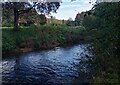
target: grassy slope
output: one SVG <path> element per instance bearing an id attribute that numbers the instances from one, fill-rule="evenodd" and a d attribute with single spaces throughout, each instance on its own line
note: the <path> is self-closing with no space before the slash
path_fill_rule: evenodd
<path id="1" fill-rule="evenodd" d="M 3 46 L 2 44 L 3 52 L 4 53 L 8 53 L 13 51 L 16 52 L 16 50 L 19 51 L 22 49 L 29 48 L 33 49 L 31 50 L 42 49 L 47 49 L 55 47 L 59 45 L 61 45 L 77 43 L 82 40 L 83 40 L 83 35 L 84 29 L 81 27 L 73 28 L 75 27 L 59 26 L 43 26 L 39 27 L 35 27 L 21 28 L 20 31 L 17 32 L 12 30 L 13 29 L 3 29 L 2 31 L 3 36 L 2 40 Z"/>

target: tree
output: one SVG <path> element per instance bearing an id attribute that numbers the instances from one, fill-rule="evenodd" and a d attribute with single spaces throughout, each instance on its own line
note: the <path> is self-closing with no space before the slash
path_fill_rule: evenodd
<path id="1" fill-rule="evenodd" d="M 120 68 L 120 62 L 119 45 L 118 45 L 120 40 L 119 35 L 120 37 L 120 26 L 119 21 L 120 17 L 119 14 L 120 6 L 120 2 L 116 3 L 111 3 L 113 2 L 107 3 L 103 2 L 96 4 L 93 8 L 93 14 L 95 14 L 91 16 L 91 15 L 85 17 L 84 23 L 85 27 L 91 28 L 92 26 L 92 30 L 90 30 L 90 32 L 93 37 L 93 39 L 91 41 L 89 49 L 92 54 L 92 56 L 90 56 L 90 59 L 92 59 L 92 61 L 89 61 L 92 74 L 93 82 L 94 83 L 99 83 L 106 84 L 111 83 L 109 84 L 116 83 L 120 83 L 120 74 L 119 76 Z M 93 18 L 94 15 L 94 20 Z"/>
<path id="2" fill-rule="evenodd" d="M 75 21 L 77 26 L 82 25 L 82 20 L 83 22 L 84 17 L 86 14 L 86 12 L 80 12 L 82 13 L 78 13 L 75 18 Z"/>
<path id="3" fill-rule="evenodd" d="M 40 15 L 40 25 L 45 25 L 47 23 L 47 19 L 46 19 L 45 15 L 41 14 Z"/>
<path id="4" fill-rule="evenodd" d="M 46 15 L 42 14 L 38 14 L 35 9 L 31 9 L 33 10 L 29 11 L 29 13 L 25 14 L 21 14 L 19 17 L 19 26 L 23 25 L 24 26 L 37 25 L 35 26 L 39 27 L 39 25 L 43 25 L 47 23 L 47 20 Z"/>
<path id="5" fill-rule="evenodd" d="M 18 30 L 18 28 L 19 16 L 22 14 L 27 13 L 31 10 L 34 9 L 37 11 L 35 12 L 40 12 L 40 13 L 48 15 L 52 12 L 55 12 L 55 14 L 60 5 L 60 2 L 44 2 L 38 1 L 40 2 L 30 2 L 32 3 L 28 2 L 5 2 L 3 3 L 3 7 L 7 9 L 12 9 L 14 17 L 14 30 Z"/>

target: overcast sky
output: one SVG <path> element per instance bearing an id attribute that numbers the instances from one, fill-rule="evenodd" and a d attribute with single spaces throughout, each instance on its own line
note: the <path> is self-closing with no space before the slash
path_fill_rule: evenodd
<path id="1" fill-rule="evenodd" d="M 78 0 L 71 2 L 71 0 L 61 0 L 64 2 L 62 3 L 61 4 L 61 5 L 59 9 L 57 10 L 57 14 L 53 14 L 52 12 L 53 17 L 54 16 L 58 19 L 62 19 L 69 20 L 67 19 L 72 18 L 74 20 L 77 13 L 79 12 L 80 14 L 80 12 L 89 10 L 94 6 L 88 2 L 91 0 Z"/>

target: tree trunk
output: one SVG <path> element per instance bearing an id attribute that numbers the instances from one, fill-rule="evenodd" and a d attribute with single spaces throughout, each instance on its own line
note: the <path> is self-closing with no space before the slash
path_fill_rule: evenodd
<path id="1" fill-rule="evenodd" d="M 17 4 L 18 3 L 14 2 L 14 30 L 17 31 L 18 29 L 18 23 L 19 15 L 17 7 Z"/>

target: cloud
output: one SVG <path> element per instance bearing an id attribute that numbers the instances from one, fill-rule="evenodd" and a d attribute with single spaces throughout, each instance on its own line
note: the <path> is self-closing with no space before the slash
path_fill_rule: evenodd
<path id="1" fill-rule="evenodd" d="M 58 11 L 57 10 L 57 14 L 53 14 L 52 12 L 53 17 L 54 16 L 58 19 L 65 19 L 66 20 L 70 18 L 70 17 L 74 20 L 76 16 L 77 13 L 79 12 L 79 13 L 83 11 L 87 11 L 91 9 L 93 7 L 91 6 L 93 5 L 89 4 L 89 0 L 78 0 L 71 2 L 70 1 L 70 0 L 69 1 L 67 0 L 68 1 L 65 0 L 61 5 Z"/>
<path id="2" fill-rule="evenodd" d="M 81 5 L 77 5 L 79 4 L 75 5 L 69 4 L 71 5 L 66 5 L 59 7 L 62 8 L 72 8 L 81 7 Z"/>

